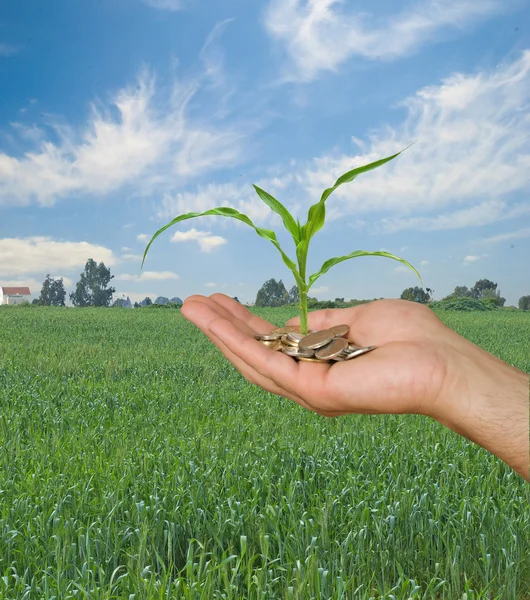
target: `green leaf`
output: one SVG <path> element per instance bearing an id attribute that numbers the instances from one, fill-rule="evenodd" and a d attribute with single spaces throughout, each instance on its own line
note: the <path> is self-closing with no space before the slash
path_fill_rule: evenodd
<path id="1" fill-rule="evenodd" d="M 197 217 L 212 215 L 230 217 L 237 219 L 253 227 L 258 234 L 265 239 L 271 241 L 279 251 L 285 264 L 293 273 L 298 284 L 303 283 L 297 270 L 296 265 L 282 250 L 274 232 L 254 225 L 250 218 L 235 209 L 227 207 L 220 207 L 208 210 L 202 213 L 194 212 L 184 214 L 175 218 L 160 229 L 153 235 L 144 252 L 141 268 L 143 267 L 147 253 L 155 239 L 162 233 L 170 227 L 181 221 Z"/>
<path id="2" fill-rule="evenodd" d="M 308 290 L 319 277 L 328 271 L 332 266 L 349 259 L 364 256 L 380 256 L 390 258 L 399 262 L 410 268 L 418 276 L 423 287 L 423 283 L 420 275 L 416 269 L 407 261 L 392 254 L 382 251 L 371 252 L 359 250 L 348 255 L 340 257 L 332 258 L 324 262 L 322 266 L 318 272 L 310 276 L 308 286 Z"/>
<path id="3" fill-rule="evenodd" d="M 344 174 L 338 178 L 333 186 L 325 190 L 322 195 L 320 201 L 310 207 L 308 214 L 308 219 L 306 225 L 306 233 L 310 239 L 323 227 L 325 218 L 324 204 L 328 197 L 339 187 L 345 183 L 353 181 L 358 175 L 375 169 L 392 160 L 408 148 L 408 147 L 403 150 L 391 156 L 354 169 Z"/>
<path id="4" fill-rule="evenodd" d="M 259 197 L 275 212 L 282 218 L 285 227 L 293 237 L 297 244 L 300 240 L 300 232 L 299 227 L 293 217 L 285 207 L 276 199 L 271 195 L 257 186 L 253 185 Z"/>

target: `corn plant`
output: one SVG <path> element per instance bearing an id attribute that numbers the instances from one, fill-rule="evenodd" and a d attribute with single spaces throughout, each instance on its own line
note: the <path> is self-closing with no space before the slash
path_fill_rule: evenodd
<path id="1" fill-rule="evenodd" d="M 323 227 L 325 220 L 325 204 L 330 195 L 339 187 L 354 180 L 358 175 L 373 170 L 397 157 L 401 152 L 349 171 L 338 178 L 333 186 L 324 190 L 319 201 L 309 208 L 307 222 L 303 225 L 291 215 L 287 208 L 269 193 L 255 185 L 253 186 L 260 198 L 276 213 L 281 217 L 285 227 L 292 236 L 296 250 L 297 265 L 281 248 L 274 231 L 258 227 L 253 223 L 249 217 L 233 208 L 227 207 L 214 208 L 201 213 L 192 212 L 177 216 L 155 233 L 145 249 L 142 262 L 142 268 L 149 249 L 156 238 L 168 228 L 182 221 L 192 218 L 211 215 L 230 217 L 237 219 L 253 227 L 258 235 L 268 240 L 278 249 L 285 264 L 292 273 L 298 287 L 300 300 L 299 308 L 301 333 L 307 334 L 308 329 L 307 310 L 307 296 L 310 289 L 320 276 L 324 274 L 333 266 L 346 260 L 363 256 L 381 256 L 398 261 L 413 270 L 421 280 L 419 273 L 412 265 L 405 260 L 387 252 L 381 251 L 373 251 L 357 250 L 347 255 L 328 259 L 324 262 L 319 270 L 307 278 L 307 260 L 309 244 L 314 235 Z"/>

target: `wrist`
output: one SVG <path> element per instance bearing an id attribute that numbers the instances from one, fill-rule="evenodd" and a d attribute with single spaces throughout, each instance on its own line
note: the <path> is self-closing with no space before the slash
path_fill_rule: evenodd
<path id="1" fill-rule="evenodd" d="M 529 481 L 529 375 L 509 365 L 456 334 L 447 341 L 445 349 L 447 368 L 446 380 L 438 399 L 432 407 L 431 416 L 443 424 L 493 453 L 513 468 Z"/>

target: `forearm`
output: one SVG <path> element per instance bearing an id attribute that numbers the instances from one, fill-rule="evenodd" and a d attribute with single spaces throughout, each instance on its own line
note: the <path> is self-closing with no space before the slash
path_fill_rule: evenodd
<path id="1" fill-rule="evenodd" d="M 438 421 L 493 453 L 519 473 L 525 479 L 530 481 L 529 463 L 529 433 L 530 387 L 529 376 L 521 371 L 507 364 L 467 341 L 452 340 L 450 367 L 448 369 L 448 382 L 434 416 Z"/>

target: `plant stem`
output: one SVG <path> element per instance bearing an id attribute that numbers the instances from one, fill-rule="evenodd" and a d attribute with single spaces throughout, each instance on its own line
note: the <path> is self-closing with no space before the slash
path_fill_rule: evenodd
<path id="1" fill-rule="evenodd" d="M 300 291 L 300 306 L 299 304 L 300 312 L 300 333 L 307 336 L 308 330 L 308 321 L 307 298 L 307 291 L 298 290 Z"/>

